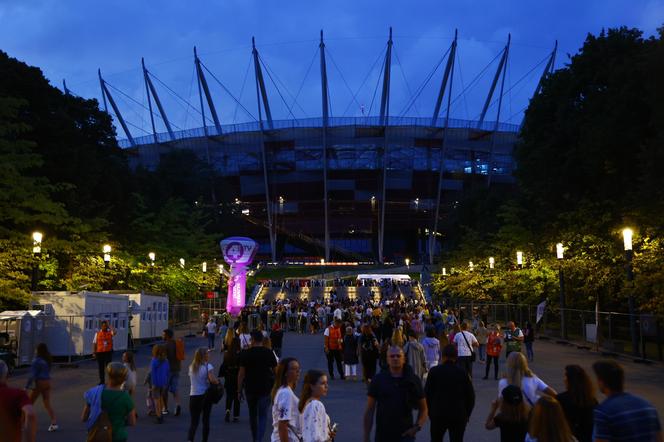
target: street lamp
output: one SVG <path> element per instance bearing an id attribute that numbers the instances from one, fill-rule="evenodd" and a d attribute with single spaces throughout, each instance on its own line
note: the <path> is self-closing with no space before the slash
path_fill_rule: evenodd
<path id="1" fill-rule="evenodd" d="M 104 245 L 103 246 L 103 253 L 104 267 L 107 269 L 111 259 L 111 255 L 110 254 L 112 249 L 110 245 L 106 244 Z"/>
<path id="2" fill-rule="evenodd" d="M 205 273 L 207 272 L 207 262 L 203 262 L 202 265 L 202 272 Z"/>
<path id="3" fill-rule="evenodd" d="M 520 270 L 523 266 L 523 253 L 522 251 L 518 251 L 516 252 L 517 260 L 517 265 Z"/>
<path id="4" fill-rule="evenodd" d="M 325 280 L 325 260 L 323 257 L 320 261 L 321 267 L 322 267 L 322 271 L 323 287 L 327 286 L 326 285 Z"/>
<path id="5" fill-rule="evenodd" d="M 633 355 L 637 357 L 639 353 L 638 346 L 638 342 L 636 326 L 635 308 L 632 284 L 634 277 L 632 259 L 633 261 L 633 248 L 632 244 L 633 232 L 630 228 L 624 228 L 622 232 L 624 244 L 625 257 L 627 262 L 626 265 L 626 274 L 627 280 L 630 284 L 628 300 L 628 305 L 630 317 L 630 330 L 632 345 Z"/>
<path id="6" fill-rule="evenodd" d="M 185 265 L 185 261 L 184 258 L 181 258 L 179 259 L 180 267 L 184 269 Z"/>
<path id="7" fill-rule="evenodd" d="M 405 258 L 405 263 L 407 267 L 408 268 L 409 268 L 410 260 L 409 258 Z"/>
<path id="8" fill-rule="evenodd" d="M 32 251 L 35 259 L 33 265 L 32 273 L 31 290 L 36 292 L 39 276 L 38 258 L 41 256 L 41 245 L 43 237 L 42 233 L 38 231 L 34 231 L 32 235 L 33 243 L 33 247 Z"/>
<path id="9" fill-rule="evenodd" d="M 565 296 L 564 277 L 562 264 L 564 257 L 564 247 L 562 243 L 556 243 L 556 256 L 559 263 L 559 304 L 561 323 L 561 336 L 563 339 L 567 339 L 567 332 L 565 324 L 565 305 L 566 307 Z"/>
<path id="10" fill-rule="evenodd" d="M 149 252 L 148 256 L 151 262 L 151 266 L 154 266 L 155 262 L 155 260 L 156 256 L 154 252 Z"/>
<path id="11" fill-rule="evenodd" d="M 472 272 L 474 269 L 474 263 L 471 261 L 469 261 L 469 270 Z"/>
<path id="12" fill-rule="evenodd" d="M 494 257 L 489 257 L 489 267 L 490 269 L 494 269 L 495 264 L 495 260 Z"/>
<path id="13" fill-rule="evenodd" d="M 443 267 L 442 270 L 442 274 L 443 276 L 447 276 L 447 271 L 445 267 Z"/>

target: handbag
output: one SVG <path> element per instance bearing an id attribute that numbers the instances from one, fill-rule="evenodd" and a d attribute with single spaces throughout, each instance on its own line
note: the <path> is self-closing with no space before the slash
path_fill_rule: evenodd
<path id="1" fill-rule="evenodd" d="M 471 354 L 471 362 L 475 362 L 476 360 L 476 353 L 474 352 L 472 347 L 468 342 L 464 331 L 461 331 L 462 337 L 463 337 L 466 344 L 470 350 Z"/>
<path id="2" fill-rule="evenodd" d="M 205 399 L 209 401 L 213 404 L 218 404 L 224 395 L 224 388 L 220 382 L 216 384 L 211 384 L 206 390 L 205 395 Z"/>

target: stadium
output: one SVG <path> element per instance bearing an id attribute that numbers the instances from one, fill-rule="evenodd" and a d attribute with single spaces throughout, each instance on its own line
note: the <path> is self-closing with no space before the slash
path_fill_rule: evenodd
<path id="1" fill-rule="evenodd" d="M 209 89 L 205 68 L 195 51 L 195 64 L 201 110 L 211 123 L 199 128 L 177 131 L 172 130 L 148 70 L 143 68 L 153 133 L 147 136 L 132 137 L 105 80 L 99 75 L 105 107 L 112 109 L 127 138 L 118 141 L 127 151 L 133 167 L 156 168 L 162 155 L 173 150 L 188 149 L 212 166 L 223 178 L 224 193 L 233 196 L 232 211 L 237 231 L 227 233 L 253 237 L 260 244 L 259 258 L 274 262 L 283 260 L 354 262 L 403 263 L 406 257 L 433 263 L 440 250 L 443 236 L 439 229 L 441 222 L 456 205 L 464 191 L 473 185 L 510 186 L 514 183 L 512 173 L 515 168 L 512 151 L 518 139 L 519 125 L 499 122 L 510 42 L 504 47 L 479 120 L 452 119 L 449 114 L 457 37 L 449 48 L 435 108 L 428 119 L 390 115 L 390 96 L 392 35 L 390 31 L 381 70 L 380 113 L 372 116 L 334 117 L 330 115 L 325 46 L 322 33 L 319 46 L 320 60 L 321 117 L 279 120 L 272 117 L 264 76 L 264 65 L 254 44 L 252 49 L 258 120 L 246 123 L 227 125 L 220 123 Z M 555 48 L 548 58 L 542 77 L 553 71 Z M 499 108 L 494 121 L 485 120 L 488 108 L 496 103 Z M 161 134 L 155 130 L 154 116 L 161 118 L 167 130 Z"/>

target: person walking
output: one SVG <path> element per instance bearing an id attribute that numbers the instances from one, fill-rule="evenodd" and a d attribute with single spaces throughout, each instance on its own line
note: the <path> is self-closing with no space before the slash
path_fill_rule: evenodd
<path id="1" fill-rule="evenodd" d="M 486 430 L 500 429 L 501 442 L 523 442 L 528 431 L 528 423 L 530 408 L 526 405 L 520 388 L 511 384 L 503 390 L 500 399 L 492 401 L 491 410 L 485 424 Z M 500 410 L 498 414 L 495 413 Z"/>
<path id="2" fill-rule="evenodd" d="M 563 409 L 566 418 L 572 432 L 579 442 L 593 442 L 593 418 L 594 408 L 598 403 L 595 397 L 593 384 L 590 378 L 583 368 L 578 365 L 567 365 L 564 370 L 564 382 L 566 387 L 566 391 L 559 393 L 556 397 Z"/>
<path id="3" fill-rule="evenodd" d="M 237 331 L 240 342 L 241 350 L 247 350 L 251 345 L 251 335 L 248 329 L 247 322 L 241 322 L 239 326 Z"/>
<path id="4" fill-rule="evenodd" d="M 335 317 L 333 324 L 327 327 L 324 332 L 324 351 L 327 359 L 329 375 L 332 380 L 334 377 L 333 362 L 336 362 L 337 369 L 341 379 L 344 381 L 345 377 L 342 366 L 342 353 L 343 341 L 341 329 L 341 320 Z"/>
<path id="5" fill-rule="evenodd" d="M 462 442 L 465 429 L 475 404 L 475 394 L 472 382 L 466 371 L 457 364 L 457 348 L 450 344 L 443 349 L 442 356 L 442 364 L 434 367 L 429 372 L 424 389 L 429 412 L 431 442 L 442 442 L 446 432 L 449 431 L 450 442 Z"/>
<path id="6" fill-rule="evenodd" d="M 485 325 L 484 321 L 479 321 L 478 327 L 476 331 L 476 337 L 478 341 L 479 345 L 478 349 L 479 357 L 479 361 L 483 363 L 486 362 L 486 348 L 488 340 L 489 331 Z"/>
<path id="7" fill-rule="evenodd" d="M 127 369 L 121 362 L 111 362 L 107 367 L 108 382 L 104 385 L 99 385 L 87 391 L 83 396 L 86 402 L 80 419 L 86 423 L 88 433 L 93 429 L 102 412 L 106 412 L 111 424 L 113 442 L 124 442 L 128 440 L 127 426 L 134 426 L 136 422 L 136 414 L 134 402 L 127 392 L 122 390 L 122 385 L 125 381 L 127 376 Z"/>
<path id="8" fill-rule="evenodd" d="M 525 442 L 577 442 L 568 425 L 562 408 L 556 399 L 551 396 L 542 396 L 534 406 L 530 417 L 528 433 L 526 435 Z"/>
<path id="9" fill-rule="evenodd" d="M 217 329 L 217 325 L 214 319 L 210 317 L 206 325 L 206 329 L 205 329 L 207 337 L 208 345 L 209 350 L 215 350 L 215 340 Z"/>
<path id="10" fill-rule="evenodd" d="M 118 332 L 114 329 L 109 327 L 108 321 L 101 321 L 101 328 L 95 335 L 93 341 L 93 358 L 97 359 L 99 376 L 99 384 L 104 385 L 105 381 L 106 366 L 112 362 L 113 346 L 113 338 Z"/>
<path id="11" fill-rule="evenodd" d="M 533 345 L 535 337 L 535 332 L 530 322 L 528 320 L 523 331 L 524 337 L 523 343 L 524 342 L 526 349 L 526 355 L 529 362 L 533 362 L 534 358 Z"/>
<path id="12" fill-rule="evenodd" d="M 137 382 L 137 372 L 133 352 L 124 352 L 122 356 L 122 362 L 127 370 L 127 377 L 125 381 L 122 386 L 122 389 L 127 392 L 132 399 L 136 388 Z"/>
<path id="13" fill-rule="evenodd" d="M 523 354 L 519 352 L 512 352 L 507 360 L 507 371 L 506 376 L 499 381 L 498 395 L 500 396 L 503 389 L 510 385 L 515 385 L 520 387 L 525 398 L 528 404 L 533 407 L 540 396 L 547 395 L 553 397 L 557 395 L 556 391 L 545 383 L 532 372 L 528 366 L 527 360 Z"/>
<path id="14" fill-rule="evenodd" d="M 30 370 L 30 375 L 25 387 L 26 390 L 32 390 L 30 394 L 30 401 L 35 405 L 37 400 L 41 395 L 44 406 L 49 416 L 50 420 L 49 432 L 57 431 L 59 428 L 55 414 L 50 402 L 51 394 L 51 378 L 50 373 L 52 361 L 52 357 L 45 343 L 40 343 L 36 346 L 35 357 L 32 362 Z"/>
<path id="15" fill-rule="evenodd" d="M 234 423 L 239 421 L 240 403 L 238 396 L 238 381 L 240 344 L 239 339 L 231 333 L 227 333 L 224 345 L 225 350 L 223 356 L 223 361 L 219 371 L 219 377 L 224 379 L 224 386 L 226 393 L 225 421 L 230 423 L 231 417 L 232 410 Z"/>
<path id="16" fill-rule="evenodd" d="M 474 348 L 477 348 L 479 345 L 478 341 L 472 333 L 468 331 L 468 323 L 463 321 L 460 325 L 460 331 L 454 335 L 454 343 L 456 346 L 458 354 L 458 358 L 457 362 L 461 368 L 463 368 L 472 379 L 472 367 L 475 356 Z"/>
<path id="17" fill-rule="evenodd" d="M 413 370 L 415 374 L 420 380 L 424 380 L 426 374 L 428 370 L 424 349 L 424 347 L 418 342 L 415 330 L 410 330 L 407 332 L 408 340 L 404 346 L 404 350 L 406 362 Z"/>
<path id="18" fill-rule="evenodd" d="M 430 369 L 439 364 L 440 358 L 440 341 L 436 337 L 436 329 L 433 327 L 426 327 L 426 337 L 422 340 L 422 345 L 424 349 L 427 368 Z"/>
<path id="19" fill-rule="evenodd" d="M 593 370 L 596 376 L 599 391 L 606 396 L 605 400 L 595 407 L 594 414 L 594 437 L 596 442 L 612 441 L 631 442 L 661 442 L 663 438 L 661 425 L 658 413 L 655 407 L 647 401 L 624 391 L 624 370 L 617 362 L 609 360 L 607 361 L 598 361 L 593 364 Z"/>
<path id="20" fill-rule="evenodd" d="M 327 396 L 329 386 L 327 377 L 323 371 L 317 370 L 309 370 L 304 378 L 303 388 L 298 405 L 298 409 L 302 416 L 302 442 L 329 442 L 334 439 L 335 433 L 331 425 L 330 419 L 321 400 L 323 396 Z"/>
<path id="21" fill-rule="evenodd" d="M 0 359 L 0 422 L 2 425 L 2 432 L 3 440 L 10 442 L 36 442 L 37 420 L 33 405 L 25 391 L 21 389 L 9 387 L 7 383 L 9 373 L 9 369 L 6 363 Z"/>
<path id="22" fill-rule="evenodd" d="M 282 351 L 283 343 L 284 333 L 279 323 L 275 322 L 272 327 L 272 330 L 270 334 L 270 339 L 272 344 L 272 348 L 279 359 L 282 355 Z"/>
<path id="23" fill-rule="evenodd" d="M 173 330 L 169 329 L 164 329 L 162 336 L 165 342 L 165 346 L 169 367 L 169 371 L 167 387 L 164 390 L 163 399 L 164 413 L 165 415 L 169 414 L 168 403 L 169 397 L 169 393 L 173 396 L 176 406 L 175 405 L 174 415 L 178 417 L 181 413 L 181 407 L 180 398 L 178 390 L 182 359 L 185 356 L 183 351 L 181 356 L 178 354 L 177 347 L 178 344 L 175 340 Z M 180 345 L 184 345 L 183 341 Z"/>
<path id="24" fill-rule="evenodd" d="M 524 340 L 524 335 L 520 328 L 516 327 L 515 323 L 512 321 L 508 321 L 507 328 L 504 334 L 504 338 L 506 353 L 506 360 L 511 352 L 521 352 L 521 344 Z"/>
<path id="25" fill-rule="evenodd" d="M 344 375 L 346 379 L 357 380 L 357 368 L 359 360 L 358 337 L 354 334 L 352 326 L 348 326 L 346 329 L 346 333 L 343 340 L 343 353 Z"/>
<path id="26" fill-rule="evenodd" d="M 246 395 L 252 439 L 253 442 L 262 442 L 266 430 L 270 403 L 270 394 L 274 379 L 274 370 L 277 365 L 273 352 L 263 346 L 263 333 L 254 329 L 251 333 L 251 347 L 239 353 L 238 390 L 238 400 L 242 400 L 244 391 Z"/>
<path id="27" fill-rule="evenodd" d="M 376 366 L 380 350 L 377 338 L 376 338 L 370 325 L 365 323 L 362 327 L 362 333 L 360 337 L 360 357 L 362 365 L 363 375 L 363 381 L 369 384 L 376 374 Z"/>
<path id="28" fill-rule="evenodd" d="M 487 354 L 487 359 L 486 363 L 484 380 L 488 379 L 491 364 L 493 361 L 494 369 L 494 379 L 498 381 L 499 359 L 502 348 L 502 340 L 500 332 L 500 326 L 496 323 L 492 328 L 492 329 L 487 338 L 487 346 L 486 350 Z"/>
<path id="29" fill-rule="evenodd" d="M 170 370 L 165 345 L 158 344 L 153 346 L 152 353 L 152 357 L 150 365 L 150 373 L 153 397 L 155 402 L 155 411 L 157 418 L 157 423 L 163 423 L 163 416 L 166 410 L 164 406 L 163 396 L 167 389 L 169 373 Z"/>
<path id="30" fill-rule="evenodd" d="M 196 432 L 202 415 L 202 442 L 208 442 L 210 427 L 210 415 L 213 403 L 206 395 L 207 390 L 211 384 L 219 384 L 219 380 L 214 376 L 213 371 L 214 367 L 209 362 L 208 350 L 204 348 L 198 348 L 194 354 L 194 357 L 188 371 L 190 382 L 190 391 L 189 402 L 190 422 L 187 441 L 193 442 L 195 437 Z"/>
<path id="31" fill-rule="evenodd" d="M 375 415 L 376 423 L 375 441 L 380 442 L 413 442 L 417 433 L 421 430 L 428 417 L 427 404 L 422 386 L 421 380 L 415 376 L 412 369 L 406 364 L 403 349 L 397 346 L 390 346 L 387 352 L 388 368 L 375 376 L 368 389 L 367 403 L 363 420 L 363 442 L 369 442 Z M 413 420 L 413 409 L 418 410 L 417 421 Z"/>
<path id="32" fill-rule="evenodd" d="M 287 357 L 282 360 L 277 367 L 274 386 L 271 394 L 273 403 L 272 410 L 272 414 L 273 430 L 271 436 L 271 442 L 300 442 L 302 434 L 301 423 L 301 415 L 298 408 L 299 400 L 294 391 L 300 376 L 300 365 L 296 358 Z"/>

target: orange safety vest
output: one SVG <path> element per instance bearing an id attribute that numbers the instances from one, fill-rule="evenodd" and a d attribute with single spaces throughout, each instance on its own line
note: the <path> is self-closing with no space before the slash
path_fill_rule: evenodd
<path id="1" fill-rule="evenodd" d="M 329 330 L 328 345 L 329 350 L 336 350 L 341 349 L 341 329 L 338 327 L 331 326 L 327 329 Z"/>
<path id="2" fill-rule="evenodd" d="M 100 330 L 96 336 L 96 351 L 97 353 L 113 351 L 113 333 L 109 330 L 105 332 Z"/>

